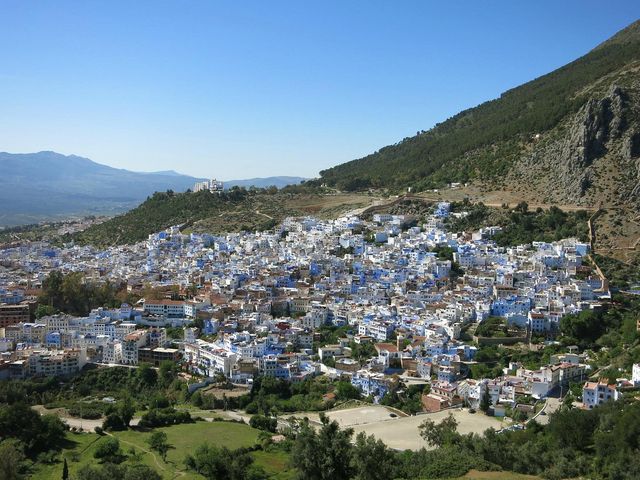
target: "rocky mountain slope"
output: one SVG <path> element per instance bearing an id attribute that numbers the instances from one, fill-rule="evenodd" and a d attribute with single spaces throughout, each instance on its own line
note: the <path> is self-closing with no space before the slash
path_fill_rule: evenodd
<path id="1" fill-rule="evenodd" d="M 629 203 L 639 207 L 640 194 L 640 79 L 638 63 L 589 88 L 589 98 L 577 113 L 569 116 L 552 131 L 539 136 L 535 144 L 515 161 L 512 169 L 506 177 L 506 182 L 513 183 L 516 189 L 528 190 L 554 201 L 566 201 L 580 205 L 616 204 Z"/>
<path id="2" fill-rule="evenodd" d="M 581 58 L 551 73 L 507 92 L 499 98 L 463 112 L 429 130 L 366 157 L 323 171 L 318 181 L 347 191 L 378 187 L 400 190 L 410 185 L 419 190 L 441 186 L 448 182 L 473 182 L 489 189 L 508 189 L 534 199 L 580 205 L 625 205 L 640 209 L 640 20 L 628 27 Z"/>

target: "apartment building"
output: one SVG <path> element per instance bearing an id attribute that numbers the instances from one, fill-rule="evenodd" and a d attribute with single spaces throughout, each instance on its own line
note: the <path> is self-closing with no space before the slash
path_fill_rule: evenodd
<path id="1" fill-rule="evenodd" d="M 0 304 L 0 328 L 2 328 L 19 323 L 24 323 L 29 322 L 31 313 L 29 304 L 25 303 L 18 304 Z"/>
<path id="2" fill-rule="evenodd" d="M 618 399 L 620 395 L 615 385 L 611 385 L 601 379 L 599 382 L 586 382 L 583 388 L 583 404 L 584 408 L 591 409 L 605 402 Z"/>

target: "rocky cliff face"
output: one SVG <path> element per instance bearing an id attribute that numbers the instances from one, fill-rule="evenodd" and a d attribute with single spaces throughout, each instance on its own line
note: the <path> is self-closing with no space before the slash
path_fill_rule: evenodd
<path id="1" fill-rule="evenodd" d="M 527 152 L 517 161 L 514 169 L 507 177 L 507 183 L 515 188 L 555 202 L 589 205 L 629 203 L 640 208 L 640 82 L 631 81 L 623 85 L 612 83 L 605 89 L 601 86 L 591 94 L 579 111 L 568 118 L 552 131 L 542 133 Z"/>

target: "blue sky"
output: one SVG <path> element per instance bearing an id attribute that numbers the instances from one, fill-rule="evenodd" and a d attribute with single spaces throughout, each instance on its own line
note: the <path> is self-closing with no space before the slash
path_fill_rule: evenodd
<path id="1" fill-rule="evenodd" d="M 25 152 L 48 150 L 80 155 L 112 166 L 141 171 L 172 169 L 194 175 L 226 179 L 278 175 L 316 176 L 320 170 L 362 156 L 428 128 L 454 114 L 575 59 L 640 17 L 640 2 L 611 0 L 605 3 L 590 0 L 521 2 L 517 1 L 290 1 L 53 1 L 0 0 L 0 151 Z"/>

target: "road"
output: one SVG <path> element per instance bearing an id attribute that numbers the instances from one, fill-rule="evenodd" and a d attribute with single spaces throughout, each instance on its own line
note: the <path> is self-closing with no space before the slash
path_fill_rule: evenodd
<path id="1" fill-rule="evenodd" d="M 389 447 L 400 450 L 410 449 L 416 450 L 426 446 L 424 440 L 420 437 L 418 427 L 425 420 L 430 419 L 438 423 L 450 414 L 454 416 L 458 423 L 458 431 L 463 434 L 471 433 L 482 434 L 486 429 L 491 428 L 498 430 L 505 426 L 500 419 L 486 416 L 480 413 L 472 414 L 465 409 L 452 409 L 430 414 L 425 414 L 414 416 L 405 416 L 400 412 L 378 405 L 366 406 L 325 412 L 329 419 L 337 421 L 343 428 L 348 427 L 353 428 L 356 434 L 362 432 L 380 439 Z M 47 410 L 42 406 L 35 406 L 35 410 L 42 414 L 48 413 L 56 415 L 71 427 L 84 431 L 93 432 L 95 427 L 102 426 L 103 419 L 91 420 L 81 419 L 69 416 L 61 409 Z M 302 418 L 307 417 L 315 426 L 320 424 L 318 411 L 309 413 L 283 414 L 278 419 L 279 427 L 290 426 L 289 417 Z M 539 415 L 536 420 L 542 424 L 547 424 L 549 420 L 549 415 L 557 410 L 561 404 L 560 400 L 553 398 L 548 398 L 544 408 L 545 415 Z M 221 411 L 215 413 L 233 420 L 239 420 L 248 423 L 251 416 L 243 412 L 233 411 Z M 130 425 L 135 426 L 139 424 L 140 418 L 133 418 Z M 214 417 L 204 417 L 203 420 L 210 422 L 214 421 Z"/>
<path id="2" fill-rule="evenodd" d="M 41 405 L 37 405 L 32 408 L 42 415 L 47 414 L 55 415 L 59 418 L 71 428 L 75 428 L 80 431 L 90 432 L 94 432 L 96 427 L 102 427 L 105 418 L 95 419 L 83 419 L 71 416 L 62 409 L 47 409 Z M 233 420 L 243 421 L 248 424 L 250 419 L 251 415 L 245 414 L 241 412 L 231 411 L 221 411 L 217 412 L 211 411 L 189 411 L 195 417 L 199 417 L 208 422 L 214 422 L 215 416 L 203 416 L 202 414 L 210 413 L 211 414 L 215 413 L 219 416 L 227 417 Z M 130 426 L 137 426 L 140 421 L 140 417 L 135 417 L 130 421 Z"/>
<path id="3" fill-rule="evenodd" d="M 52 409 L 47 409 L 42 405 L 35 405 L 37 406 L 31 407 L 41 415 L 50 414 L 55 415 L 59 418 L 71 428 L 75 428 L 80 431 L 90 432 L 94 432 L 96 427 L 102 427 L 105 418 L 93 419 L 83 419 L 70 416 L 62 408 Z M 133 418 L 130 423 L 131 426 L 137 426 L 141 418 Z"/>
<path id="4" fill-rule="evenodd" d="M 547 425 L 549 422 L 549 418 L 551 414 L 557 411 L 560 407 L 562 403 L 560 399 L 552 397 L 548 397 L 544 407 L 540 414 L 536 418 L 536 422 L 542 425 Z"/>

